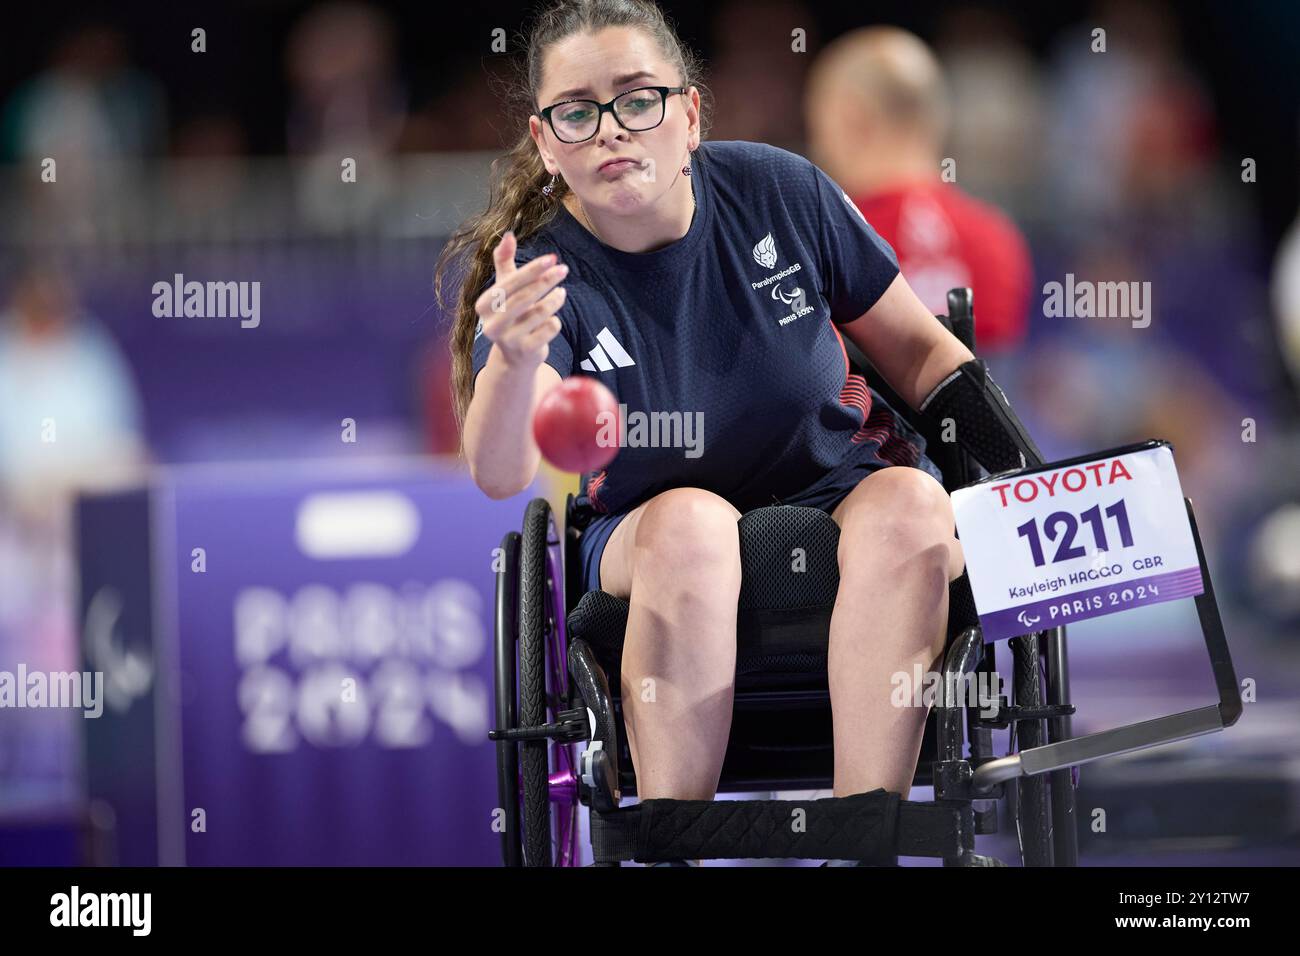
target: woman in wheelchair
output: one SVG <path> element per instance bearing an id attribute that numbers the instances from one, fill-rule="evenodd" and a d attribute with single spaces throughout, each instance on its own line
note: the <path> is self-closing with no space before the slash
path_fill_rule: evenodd
<path id="1" fill-rule="evenodd" d="M 828 666 L 834 730 L 834 794 L 839 797 L 881 788 L 908 796 L 929 708 L 892 705 L 893 675 L 934 669 L 944 646 L 949 584 L 964 569 L 950 502 L 921 436 L 850 368 L 842 337 L 847 334 L 908 405 L 955 408 L 945 393 L 962 389 L 1004 416 L 1011 414 L 971 352 L 925 308 L 900 274 L 894 254 L 825 172 L 795 153 L 760 143 L 706 141 L 698 65 L 653 4 L 631 0 L 559 3 L 539 19 L 527 53 L 527 129 L 505 159 L 487 209 L 453 236 L 439 266 L 467 253 L 452 336 L 455 398 L 465 455 L 475 482 L 493 499 L 516 495 L 532 482 L 540 462 L 530 423 L 539 398 L 570 374 L 591 374 L 612 390 L 625 410 L 669 422 L 688 415 L 705 425 L 701 447 L 629 436 L 607 468 L 584 477 L 578 504 L 592 518 L 581 539 L 586 586 L 626 598 L 630 605 L 621 676 L 626 728 L 641 798 L 713 799 L 732 718 L 741 563 L 736 522 L 745 511 L 779 502 L 824 509 L 839 526 L 839 589 L 831 623 Z"/>

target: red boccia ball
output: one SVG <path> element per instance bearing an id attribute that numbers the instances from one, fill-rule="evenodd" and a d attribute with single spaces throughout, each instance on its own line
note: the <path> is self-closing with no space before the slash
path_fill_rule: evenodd
<path id="1" fill-rule="evenodd" d="M 542 455 L 555 467 L 566 472 L 581 473 L 601 468 L 610 462 L 618 452 L 619 412 L 617 400 L 611 391 L 595 378 L 576 375 L 567 378 L 543 397 L 534 415 L 533 434 Z"/>

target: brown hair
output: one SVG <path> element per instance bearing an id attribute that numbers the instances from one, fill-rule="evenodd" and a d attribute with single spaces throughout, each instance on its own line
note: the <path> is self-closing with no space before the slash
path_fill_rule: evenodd
<path id="1" fill-rule="evenodd" d="M 440 308 L 448 308 L 442 292 L 448 268 L 463 255 L 468 259 L 457 292 L 449 340 L 452 357 L 451 388 L 453 405 L 463 453 L 463 423 L 473 393 L 472 352 L 477 318 L 473 303 L 496 273 L 492 252 L 506 231 L 512 230 L 520 245 L 554 218 L 557 206 L 569 187 L 559 178 L 549 198 L 540 191 L 550 178 L 527 128 L 506 154 L 493 162 L 487 209 L 463 223 L 450 238 L 440 255 L 435 272 L 434 291 Z M 701 138 L 705 136 L 703 64 L 682 42 L 657 5 L 649 0 L 561 0 L 539 14 L 524 44 L 526 55 L 522 75 L 513 87 L 509 114 L 526 127 L 528 116 L 533 113 L 542 81 L 542 65 L 545 52 L 555 43 L 580 32 L 594 32 L 607 27 L 632 27 L 644 30 L 654 39 L 666 60 L 681 73 L 680 86 L 696 86 L 701 92 Z"/>

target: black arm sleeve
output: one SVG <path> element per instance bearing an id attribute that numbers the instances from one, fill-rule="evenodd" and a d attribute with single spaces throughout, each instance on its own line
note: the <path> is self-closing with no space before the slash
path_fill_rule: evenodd
<path id="1" fill-rule="evenodd" d="M 922 403 L 919 411 L 931 421 L 940 434 L 944 434 L 944 423 L 951 419 L 957 443 L 991 474 L 1043 464 L 1042 455 L 1011 407 L 1005 395 L 993 380 L 982 360 L 974 359 L 963 364 L 939 384 Z"/>

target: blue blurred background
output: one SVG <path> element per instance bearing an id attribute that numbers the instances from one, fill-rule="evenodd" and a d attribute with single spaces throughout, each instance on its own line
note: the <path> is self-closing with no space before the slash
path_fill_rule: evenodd
<path id="1" fill-rule="evenodd" d="M 293 573 L 292 532 L 275 539 L 276 513 L 263 499 L 319 487 L 375 490 L 412 483 L 421 547 L 438 545 L 446 564 L 364 566 L 334 582 L 335 624 L 357 603 L 350 586 L 383 577 L 394 595 L 413 583 L 429 595 L 457 580 L 471 589 L 450 603 L 490 632 L 491 566 L 465 566 L 470 532 L 451 530 L 448 508 L 474 514 L 484 555 L 521 516 L 528 494 L 477 513 L 456 460 L 444 316 L 432 296 L 432 268 L 448 232 L 485 202 L 488 166 L 518 134 L 501 109 L 501 89 L 515 77 L 510 54 L 491 52 L 492 29 L 521 30 L 530 5 L 280 3 L 51 5 L 0 39 L 0 670 L 80 670 L 87 624 L 86 554 L 143 534 L 140 562 L 191 554 L 187 542 L 162 540 L 222 503 L 213 488 L 260 488 L 237 560 L 284 548 L 260 579 L 213 566 L 226 591 L 211 609 L 155 568 L 149 588 L 180 604 L 153 619 L 156 707 L 215 721 L 248 719 L 246 668 L 208 705 L 213 677 L 183 648 L 209 633 L 232 663 L 239 633 L 233 608 L 262 585 L 299 611 L 326 574 L 311 565 Z M 662 5 L 707 63 L 714 107 L 709 138 L 757 140 L 809 153 L 802 101 L 806 75 L 821 46 L 862 25 L 898 24 L 936 50 L 955 97 L 946 156 L 959 157 L 961 189 L 1001 207 L 1026 237 L 1033 273 L 1027 307 L 988 353 L 990 365 L 1050 459 L 1154 437 L 1173 441 L 1184 492 L 1194 500 L 1239 674 L 1254 681 L 1257 696 L 1238 727 L 1216 738 L 1083 770 L 1080 808 L 1124 805 L 1128 829 L 1107 839 L 1081 839 L 1085 862 L 1300 862 L 1300 736 L 1300 69 L 1300 6 L 1270 2 L 978 4 L 915 1 L 846 5 L 787 2 Z M 198 756 L 161 738 L 147 773 L 184 782 L 184 799 L 157 782 L 144 810 L 104 783 L 129 765 L 73 711 L 0 712 L 0 862 L 493 862 L 491 750 L 477 723 L 430 704 L 409 717 L 429 735 L 304 733 L 301 688 L 314 663 L 362 659 L 321 653 L 296 661 L 297 759 L 326 752 L 308 771 L 353 792 L 353 816 L 306 791 L 294 802 L 335 831 L 368 814 L 389 815 L 384 833 L 329 853 L 306 824 L 297 838 L 253 846 L 247 806 L 225 814 L 228 852 L 170 845 L 160 824 L 142 858 L 121 845 L 122 820 L 134 812 L 193 815 L 193 788 L 212 787 Z M 1168 606 L 1079 625 L 1072 643 L 1080 732 L 1207 702 L 1194 613 Z M 1042 287 L 1066 275 L 1153 283 L 1152 326 L 1045 316 Z M 153 286 L 175 276 L 261 282 L 261 323 L 155 316 Z M 88 542 L 75 501 L 144 484 L 153 523 Z M 397 686 L 491 679 L 485 636 L 475 656 L 408 655 Z M 431 795 L 413 760 L 484 796 L 484 807 Z M 230 772 L 268 789 L 284 774 L 254 747 Z M 363 747 L 407 757 L 370 759 L 359 779 L 343 755 Z M 427 794 L 383 808 L 364 797 L 412 787 Z M 546 473 L 538 489 L 558 503 L 575 479 Z M 357 183 L 340 185 L 339 156 L 357 159 Z M 1090 31 L 1107 28 L 1109 52 L 1090 53 Z M 807 30 L 807 55 L 789 53 L 793 28 Z M 437 814 L 438 825 L 405 827 L 392 820 Z M 473 826 L 483 839 L 456 841 L 445 834 Z M 206 30 L 206 52 L 191 51 L 194 28 Z M 45 158 L 57 157 L 56 182 L 42 179 Z M 341 422 L 351 419 L 357 440 L 340 440 Z M 238 803 L 239 785 L 210 798 Z"/>

